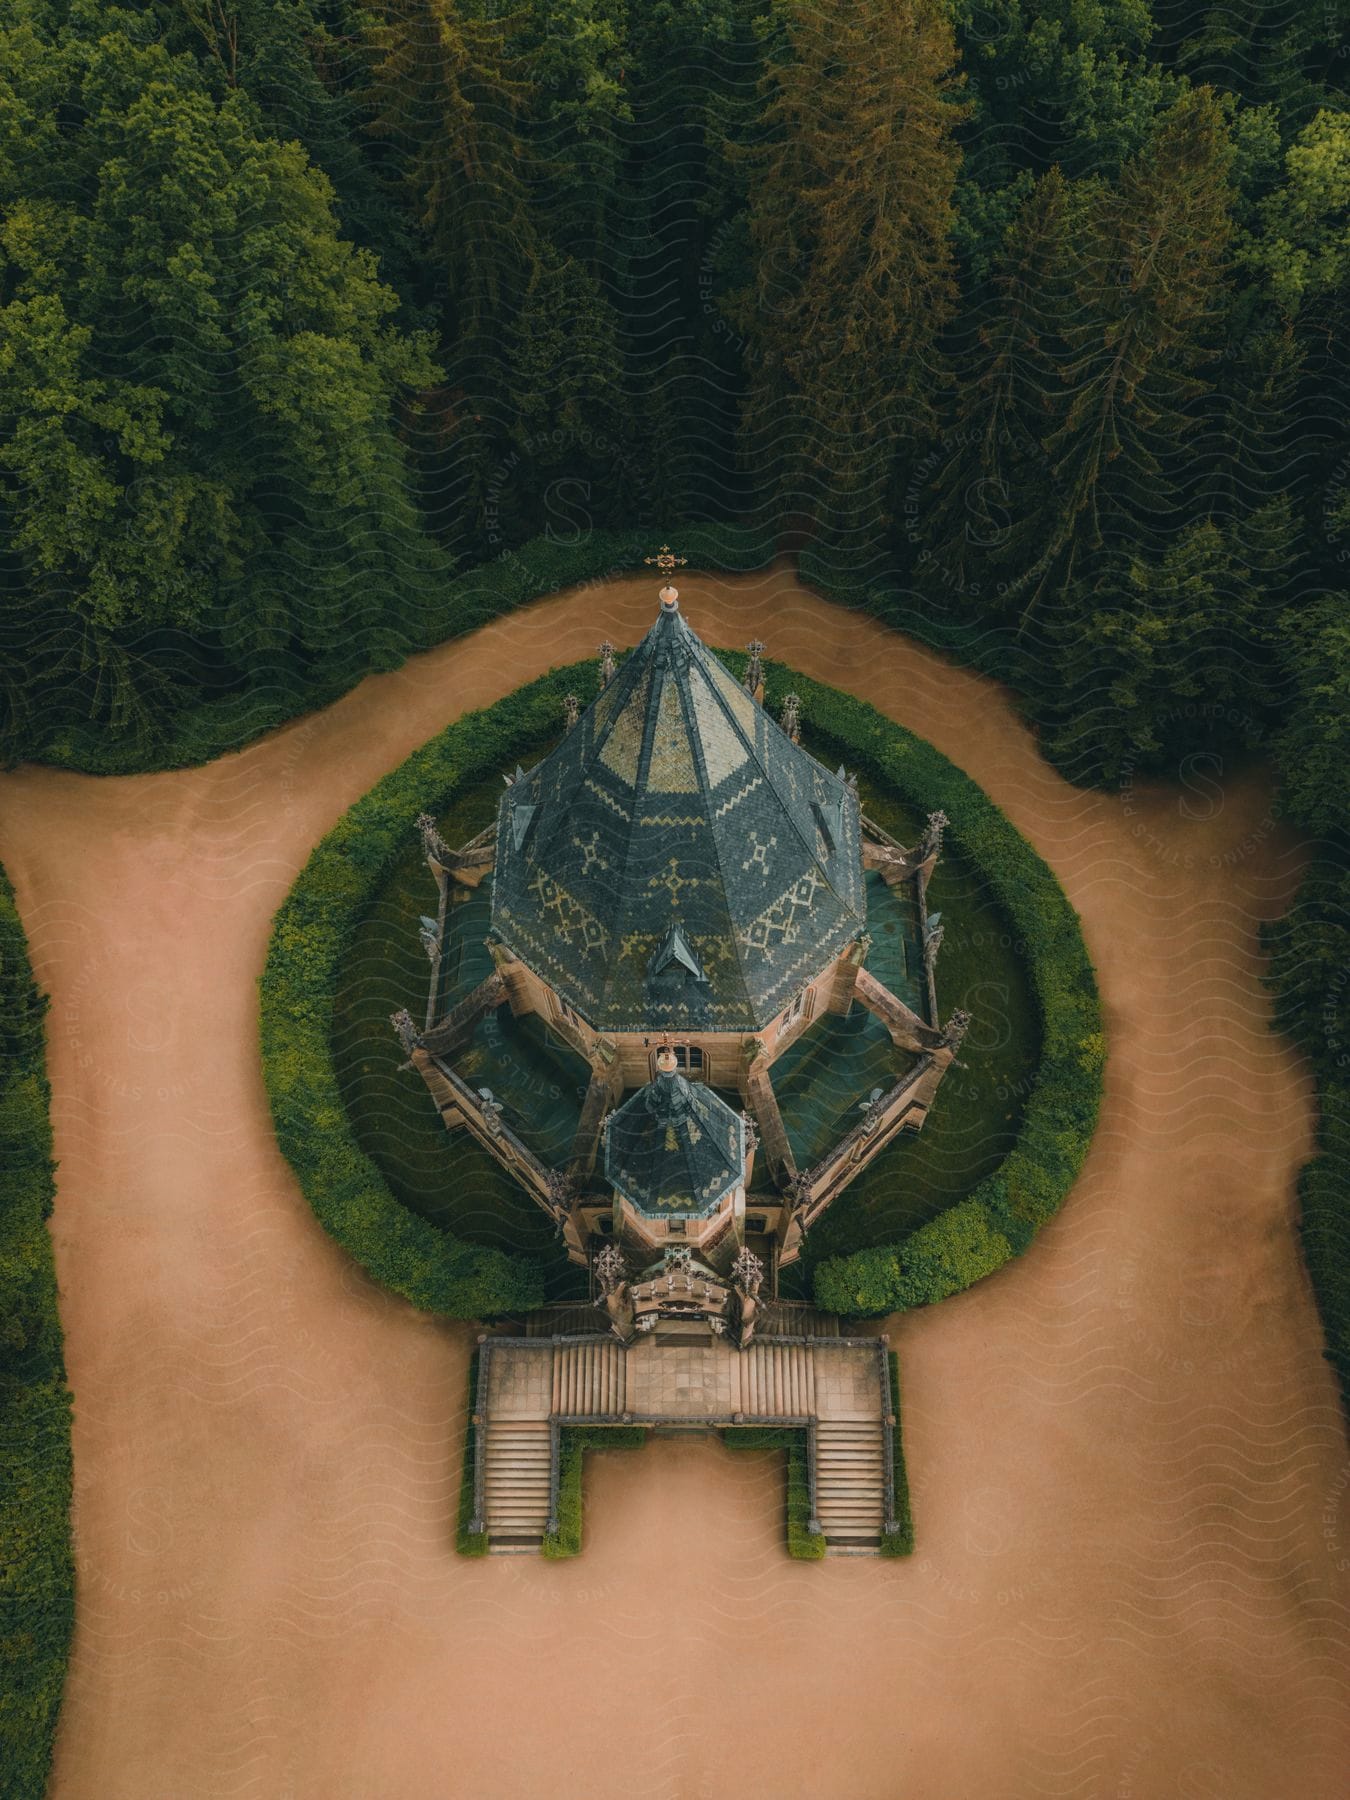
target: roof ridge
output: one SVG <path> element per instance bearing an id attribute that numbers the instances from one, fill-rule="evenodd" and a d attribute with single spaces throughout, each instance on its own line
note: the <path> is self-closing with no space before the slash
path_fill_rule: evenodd
<path id="1" fill-rule="evenodd" d="M 686 682 L 676 682 L 682 715 L 697 763 L 703 792 L 710 795 L 715 784 L 710 779 L 706 754 L 687 677 L 689 671 L 686 667 Z M 752 991 L 740 949 L 734 920 L 727 905 L 727 920 L 731 935 L 738 986 L 746 1005 L 754 1012 Z M 708 836 L 711 840 L 719 884 L 724 895 L 727 891 L 726 872 L 722 864 L 722 849 L 718 833 L 711 817 L 707 821 Z M 708 654 L 694 633 L 686 626 L 686 633 L 696 650 Z M 751 743 L 750 756 L 763 774 L 755 746 Z M 712 682 L 707 682 L 710 691 L 715 691 Z"/>
<path id="2" fill-rule="evenodd" d="M 810 861 L 820 872 L 831 892 L 847 912 L 857 915 L 857 905 L 848 895 L 841 893 L 819 853 L 817 845 L 805 836 L 779 787 L 769 757 L 760 757 L 756 744 L 751 742 L 751 754 L 757 768 L 773 791 L 790 826 Z M 810 763 L 816 763 L 830 779 L 828 770 L 790 738 L 773 719 L 767 708 L 747 693 L 747 698 L 764 719 L 768 727 L 777 732 L 789 749 Z M 730 680 L 736 679 L 716 658 L 713 651 L 695 639 L 707 662 L 715 664 L 720 673 Z M 725 718 L 732 718 L 730 706 L 714 681 L 707 682 Z M 717 846 L 720 867 L 721 846 L 719 842 Z M 716 831 L 709 822 L 716 842 Z"/>

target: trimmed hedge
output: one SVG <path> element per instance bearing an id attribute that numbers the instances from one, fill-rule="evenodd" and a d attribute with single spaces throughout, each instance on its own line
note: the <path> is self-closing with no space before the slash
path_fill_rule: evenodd
<path id="1" fill-rule="evenodd" d="M 1324 1079 L 1319 1094 L 1318 1155 L 1303 1165 L 1299 1176 L 1300 1240 L 1322 1322 L 1326 1341 L 1324 1355 L 1336 1374 L 1343 1410 L 1350 1419 L 1350 1202 L 1347 1198 L 1350 1166 L 1350 1088 Z"/>
<path id="2" fill-rule="evenodd" d="M 526 1311 L 544 1300 L 542 1276 L 534 1261 L 457 1240 L 403 1207 L 357 1142 L 338 1084 L 331 1044 L 334 1003 L 354 925 L 414 831 L 418 812 L 441 810 L 459 788 L 509 766 L 516 756 L 558 726 L 572 668 L 545 676 L 483 712 L 466 715 L 412 755 L 351 808 L 315 849 L 276 917 L 260 987 L 262 1068 L 279 1142 L 321 1224 L 372 1277 L 424 1310 L 463 1319 Z M 453 1178 L 453 1160 L 447 1152 L 447 1178 Z"/>
<path id="3" fill-rule="evenodd" d="M 645 1426 L 565 1427 L 560 1434 L 558 1533 L 545 1535 L 541 1542 L 541 1554 L 547 1559 L 564 1560 L 580 1554 L 583 1546 L 583 1474 L 584 1452 L 589 1449 L 635 1448 L 645 1443 L 647 1434 Z"/>
<path id="4" fill-rule="evenodd" d="M 410 836 L 418 812 L 443 810 L 463 784 L 490 776 L 557 727 L 565 694 L 588 664 L 553 671 L 492 707 L 457 721 L 364 795 L 316 848 L 276 918 L 261 987 L 263 1067 L 279 1141 L 321 1223 L 373 1277 L 422 1308 L 458 1318 L 526 1311 L 543 1299 L 542 1274 L 533 1262 L 452 1238 L 401 1205 L 357 1142 L 342 1101 L 330 1048 L 334 999 L 356 922 Z M 1042 1024 L 1042 1057 L 1015 1149 L 974 1192 L 902 1241 L 826 1262 L 815 1272 L 816 1299 L 825 1309 L 846 1314 L 882 1313 L 941 1299 L 1002 1266 L 1058 1208 L 1082 1162 L 1096 1117 L 1104 1049 L 1095 983 L 1074 913 L 1048 868 L 980 789 L 928 744 L 847 695 L 777 666 L 770 679 L 771 704 L 791 687 L 803 697 L 812 729 L 918 809 L 944 808 L 959 846 L 1009 916 L 1021 940 Z"/>
<path id="5" fill-rule="evenodd" d="M 491 1548 L 487 1533 L 469 1531 L 474 1509 L 474 1465 L 476 1442 L 475 1412 L 477 1401 L 477 1386 L 480 1352 L 475 1349 L 469 1365 L 466 1424 L 456 1531 L 456 1549 L 459 1554 L 474 1557 L 486 1555 Z"/>
<path id="6" fill-rule="evenodd" d="M 0 870 L 0 1166 L 5 1172 L 0 1194 L 0 1792 L 9 1800 L 40 1800 L 45 1791 L 74 1618 L 74 1570 L 69 1517 L 72 1488 L 71 1397 L 66 1386 L 54 1264 L 47 1226 L 55 1192 L 43 1021 L 48 1002 L 34 981 L 12 888 Z"/>
<path id="7" fill-rule="evenodd" d="M 946 811 L 951 838 L 1009 917 L 1026 962 L 1042 1028 L 1042 1057 L 1026 1103 L 1017 1142 L 1002 1164 L 966 1197 L 898 1243 L 824 1261 L 814 1272 L 815 1301 L 822 1309 L 840 1314 L 875 1315 L 940 1301 L 992 1273 L 1029 1245 L 1040 1226 L 1057 1211 L 1082 1166 L 1099 1108 L 1105 1043 L 1094 975 L 1075 913 L 1052 872 L 989 797 L 938 751 L 857 699 L 777 667 L 770 673 L 770 698 L 776 703 L 790 688 L 800 694 L 808 727 L 916 809 Z"/>
<path id="8" fill-rule="evenodd" d="M 889 1534 L 883 1533 L 879 1553 L 884 1557 L 896 1558 L 910 1555 L 914 1548 L 914 1529 L 906 1468 L 903 1451 L 902 1421 L 898 1354 L 890 1350 L 888 1358 L 891 1409 L 896 1422 L 892 1429 L 895 1500 L 895 1516 L 899 1530 Z"/>
<path id="9" fill-rule="evenodd" d="M 643 560 L 663 538 L 655 527 L 619 531 L 589 531 L 570 543 L 544 535 L 447 581 L 439 605 L 427 607 L 419 622 L 426 626 L 402 646 L 402 654 L 354 673 L 350 681 L 268 694 L 252 689 L 202 703 L 176 718 L 171 737 L 149 750 L 117 741 L 104 729 L 71 729 L 55 742 L 42 761 L 100 776 L 145 773 L 200 765 L 242 748 L 262 734 L 335 701 L 368 673 L 397 668 L 405 658 L 477 629 L 531 601 L 570 586 L 645 568 Z M 742 573 L 765 566 L 774 554 L 773 534 L 764 528 L 726 523 L 670 527 L 677 549 L 694 567 Z"/>
<path id="10" fill-rule="evenodd" d="M 808 1531 L 811 1516 L 805 1431 L 798 1427 L 728 1427 L 722 1434 L 727 1446 L 739 1450 L 786 1449 L 786 1545 L 789 1555 L 798 1560 L 816 1561 L 825 1558 L 827 1545 L 824 1535 Z"/>

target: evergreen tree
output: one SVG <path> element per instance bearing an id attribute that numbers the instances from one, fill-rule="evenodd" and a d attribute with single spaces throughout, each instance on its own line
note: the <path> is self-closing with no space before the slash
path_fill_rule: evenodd
<path id="1" fill-rule="evenodd" d="M 936 341 L 953 304 L 952 195 L 959 158 L 951 135 L 962 114 L 954 99 L 954 47 L 949 16 L 936 0 L 887 0 L 887 4 L 774 0 L 760 142 L 753 151 L 748 230 L 754 265 L 752 283 L 728 309 L 748 343 L 750 382 L 743 423 L 744 455 L 765 476 L 769 495 L 783 511 L 812 517 L 824 538 L 860 559 L 878 536 L 896 443 L 915 440 L 930 428 L 933 394 L 938 382 Z"/>
<path id="2" fill-rule="evenodd" d="M 544 530 L 571 532 L 597 524 L 623 524 L 634 496 L 629 476 L 632 458 L 620 379 L 620 363 L 615 322 L 595 280 L 577 260 L 565 257 L 540 265 L 531 281 L 507 344 L 510 451 L 503 464 L 502 492 L 496 498 L 503 533 L 515 539 Z"/>
<path id="3" fill-rule="evenodd" d="M 1095 575 L 1079 563 L 1104 546 L 1153 549 L 1180 523 L 1178 471 L 1198 399 L 1208 391 L 1199 371 L 1217 356 L 1219 323 L 1227 299 L 1231 146 L 1221 108 L 1211 92 L 1189 92 L 1160 120 L 1145 152 L 1125 165 L 1119 187 L 1107 189 L 1089 215 L 1074 279 L 1071 311 L 1063 331 L 1068 349 L 1059 421 L 1044 439 L 1056 488 L 1056 511 L 1045 555 L 1014 581 L 1010 591 L 1021 600 L 1024 623 L 1053 583 L 1064 588 Z"/>
<path id="4" fill-rule="evenodd" d="M 446 328 L 457 350 L 456 363 L 470 366 L 493 352 L 499 330 L 510 321 L 539 258 L 538 234 L 529 204 L 527 163 L 519 119 L 533 92 L 520 57 L 512 52 L 509 20 L 472 13 L 457 0 L 373 0 L 365 31 L 374 54 L 371 98 L 376 111 L 371 126 L 392 152 L 399 180 L 407 189 L 446 301 Z"/>
<path id="5" fill-rule="evenodd" d="M 1158 767 L 1163 760 L 1205 741 L 1259 742 L 1266 687 L 1261 649 L 1265 626 L 1259 575 L 1243 552 L 1246 546 L 1212 520 L 1201 521 L 1170 538 L 1161 556 L 1126 551 L 1103 557 L 1092 590 L 1072 594 L 1073 605 L 1057 618 L 1049 637 L 1055 656 L 1057 726 L 1049 746 L 1056 759 L 1080 779 L 1113 780 Z"/>
<path id="6" fill-rule="evenodd" d="M 928 488 L 917 573 L 921 586 L 936 597 L 949 596 L 983 614 L 1001 606 L 1001 590 L 1042 554 L 1053 510 L 1054 494 L 1042 442 L 1056 395 L 1063 356 L 1062 332 L 1070 312 L 1069 253 L 1076 218 L 1083 210 L 1058 168 L 1039 179 L 1014 216 L 987 294 L 952 338 L 949 355 L 962 372 L 942 432 L 948 450 Z"/>

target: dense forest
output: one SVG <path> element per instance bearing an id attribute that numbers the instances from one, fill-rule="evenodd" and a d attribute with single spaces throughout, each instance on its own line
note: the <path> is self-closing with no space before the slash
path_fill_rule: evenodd
<path id="1" fill-rule="evenodd" d="M 1014 681 L 1051 757 L 1075 780 L 1112 784 L 1177 769 L 1197 749 L 1275 758 L 1285 811 L 1313 837 L 1315 861 L 1298 907 L 1272 936 L 1282 1020 L 1318 1063 L 1326 1134 L 1350 1133 L 1350 677 L 1347 279 L 1350 275 L 1350 67 L 1342 10 L 1321 0 L 1096 0 L 523 0 L 508 10 L 490 0 L 0 0 L 0 495 L 4 509 L 0 721 L 6 758 L 42 757 L 88 723 L 154 757 L 181 714 L 205 700 L 261 694 L 296 709 L 421 644 L 448 578 L 531 539 L 660 521 L 749 521 L 802 551 L 805 572 Z M 1336 1234 L 1331 1200 L 1311 1179 L 1305 1229 Z M 1350 1326 L 1350 1292 L 1323 1301 Z"/>

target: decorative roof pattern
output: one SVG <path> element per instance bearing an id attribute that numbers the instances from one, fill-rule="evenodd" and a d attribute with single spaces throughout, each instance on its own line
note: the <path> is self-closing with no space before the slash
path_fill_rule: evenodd
<path id="1" fill-rule="evenodd" d="M 507 789 L 499 812 L 492 915 L 494 933 L 598 1030 L 735 1032 L 763 1028 L 864 929 L 866 909 L 858 802 L 841 775 L 833 775 L 791 740 L 704 646 L 671 603 L 591 706 L 548 757 Z"/>
<path id="2" fill-rule="evenodd" d="M 605 1129 L 605 1175 L 610 1184 L 646 1214 L 658 1217 L 708 1215 L 743 1179 L 747 1145 L 745 1121 L 705 1085 L 690 1082 L 673 1070 L 664 1070 L 609 1116 Z"/>

